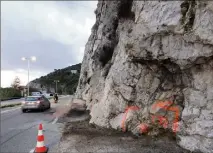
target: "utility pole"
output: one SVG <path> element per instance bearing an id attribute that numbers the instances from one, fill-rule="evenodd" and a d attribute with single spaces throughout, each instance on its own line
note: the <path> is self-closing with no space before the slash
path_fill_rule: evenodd
<path id="1" fill-rule="evenodd" d="M 29 58 L 27 59 L 28 65 L 28 82 L 27 86 L 28 84 L 27 88 L 27 92 L 28 94 L 27 95 L 29 96 L 29 77 L 30 65 L 30 59 Z"/>
<path id="2" fill-rule="evenodd" d="M 55 94 L 56 92 L 57 94 L 57 82 L 58 84 L 59 80 L 54 80 L 54 81 L 56 84 Z"/>
<path id="3" fill-rule="evenodd" d="M 36 61 L 36 57 L 34 56 L 30 57 L 22 57 L 22 60 L 25 61 L 27 60 L 28 64 L 27 62 L 28 66 L 28 78 L 27 91 L 27 96 L 29 96 L 29 79 L 30 65 L 30 61 Z"/>

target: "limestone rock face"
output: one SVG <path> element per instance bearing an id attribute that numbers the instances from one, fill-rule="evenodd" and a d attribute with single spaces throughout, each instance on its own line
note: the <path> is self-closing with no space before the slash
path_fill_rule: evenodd
<path id="1" fill-rule="evenodd" d="M 148 134 L 159 134 L 161 128 L 175 133 L 178 138 L 177 143 L 184 148 L 193 151 L 199 151 L 207 153 L 213 153 L 213 48 L 213 1 L 141 1 L 123 0 L 122 2 L 116 1 L 99 1 L 96 12 L 96 22 L 92 29 L 92 33 L 86 45 L 84 57 L 82 65 L 80 79 L 76 94 L 76 98 L 86 101 L 87 108 L 91 113 L 91 118 L 90 122 L 105 127 L 126 131 L 131 131 L 135 134 L 147 133 Z"/>

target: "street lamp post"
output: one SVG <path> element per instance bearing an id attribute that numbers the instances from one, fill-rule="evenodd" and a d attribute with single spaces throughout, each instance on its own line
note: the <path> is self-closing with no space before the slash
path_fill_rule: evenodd
<path id="1" fill-rule="evenodd" d="M 30 61 L 36 61 L 36 57 L 34 56 L 30 57 L 22 57 L 22 60 L 25 61 L 27 60 L 28 68 L 28 78 L 27 91 L 28 94 L 27 94 L 29 97 L 29 77 L 30 65 Z"/>
<path id="2" fill-rule="evenodd" d="M 56 88 L 55 91 L 56 89 L 55 93 L 57 93 L 57 83 L 60 81 L 58 80 L 54 80 L 54 81 L 56 84 Z"/>

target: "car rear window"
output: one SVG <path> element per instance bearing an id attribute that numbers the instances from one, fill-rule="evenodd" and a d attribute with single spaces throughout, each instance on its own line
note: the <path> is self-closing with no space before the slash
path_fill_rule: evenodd
<path id="1" fill-rule="evenodd" d="M 29 97 L 25 98 L 25 101 L 37 101 L 41 99 L 40 97 Z"/>

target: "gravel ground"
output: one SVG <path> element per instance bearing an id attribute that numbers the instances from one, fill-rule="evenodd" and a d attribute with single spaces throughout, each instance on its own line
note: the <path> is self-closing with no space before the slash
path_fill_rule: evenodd
<path id="1" fill-rule="evenodd" d="M 123 133 L 118 131 L 101 128 L 93 125 L 89 124 L 89 118 L 84 115 L 86 114 L 73 113 L 75 114 L 68 114 L 68 117 L 64 117 L 59 120 L 59 122 L 64 122 L 64 128 L 62 136 L 60 143 L 54 146 L 50 152 L 67 153 L 84 153 L 117 152 L 121 152 L 136 153 L 140 152 L 145 153 L 189 153 L 189 151 L 183 149 L 178 146 L 175 139 L 167 134 L 162 135 L 159 137 L 144 136 L 136 137 L 129 133 Z"/>

